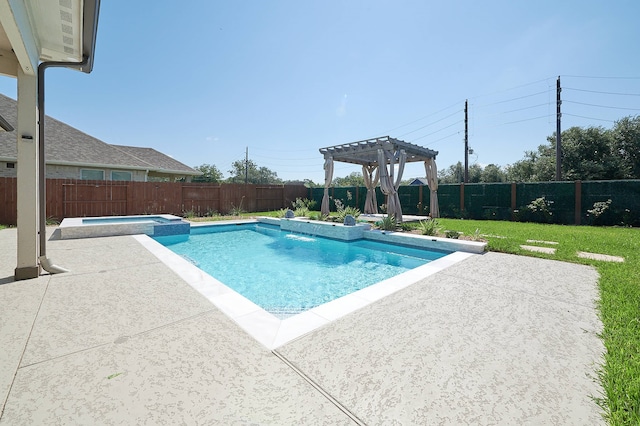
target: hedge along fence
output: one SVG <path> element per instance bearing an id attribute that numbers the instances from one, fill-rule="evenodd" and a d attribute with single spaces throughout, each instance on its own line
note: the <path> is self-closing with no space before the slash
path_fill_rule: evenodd
<path id="1" fill-rule="evenodd" d="M 541 182 L 519 183 L 444 184 L 439 186 L 438 195 L 441 216 L 456 218 L 533 221 L 563 224 L 621 225 L 640 226 L 640 180 L 617 180 L 610 181 Z M 430 192 L 427 186 L 401 186 L 398 191 L 403 213 L 413 215 L 428 215 Z M 366 194 L 366 187 L 333 187 L 328 190 L 333 198 L 341 199 L 345 205 L 355 207 L 363 211 Z M 537 204 L 545 206 L 549 214 L 534 212 L 526 207 L 539 198 L 545 198 Z M 324 188 L 310 188 L 308 197 L 321 204 Z M 377 187 L 378 206 L 385 204 L 385 197 Z M 603 203 L 600 207 L 607 206 L 600 213 L 594 207 L 597 203 Z M 335 205 L 331 202 L 331 208 L 335 210 Z"/>
<path id="2" fill-rule="evenodd" d="M 241 209 L 247 212 L 268 211 L 291 207 L 291 203 L 297 198 L 304 198 L 308 196 L 308 189 L 302 185 L 268 185 L 220 184 L 176 182 L 95 181 L 63 179 L 46 179 L 46 206 L 47 218 L 59 221 L 67 217 L 79 217 L 150 214 L 164 214 L 205 216 L 214 213 L 225 214 L 233 210 Z M 17 220 L 17 178 L 0 178 L 0 223 L 6 225 L 15 225 Z"/>

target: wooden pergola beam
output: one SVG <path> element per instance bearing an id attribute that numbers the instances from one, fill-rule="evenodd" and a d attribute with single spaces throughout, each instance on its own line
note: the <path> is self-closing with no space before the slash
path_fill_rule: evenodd
<path id="1" fill-rule="evenodd" d="M 424 161 L 431 158 L 435 159 L 439 152 L 387 136 L 375 138 L 322 148 L 318 151 L 326 157 L 330 156 L 336 161 L 368 166 L 378 166 L 378 158 L 377 153 L 378 149 L 382 149 L 388 152 L 392 152 L 396 157 L 401 149 L 407 153 L 407 162 L 411 162 Z"/>

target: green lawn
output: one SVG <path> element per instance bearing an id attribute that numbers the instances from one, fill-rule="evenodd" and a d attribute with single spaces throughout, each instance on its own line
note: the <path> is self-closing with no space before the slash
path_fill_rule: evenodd
<path id="1" fill-rule="evenodd" d="M 605 410 L 610 425 L 640 425 L 640 228 L 622 228 L 554 225 L 510 222 L 438 219 L 445 229 L 460 231 L 467 235 L 474 235 L 477 231 L 487 236 L 489 250 L 593 265 L 600 274 L 599 282 L 601 299 L 599 303 L 600 317 L 604 326 L 602 337 L 607 351 L 602 369 L 599 373 L 604 390 L 603 398 L 599 402 Z M 591 252 L 624 257 L 625 263 L 616 263 L 581 259 L 576 256 L 577 251 Z M 520 244 L 547 246 L 558 248 L 555 255 L 528 252 L 521 249 Z M 559 242 L 558 245 L 527 243 L 528 239 Z"/>

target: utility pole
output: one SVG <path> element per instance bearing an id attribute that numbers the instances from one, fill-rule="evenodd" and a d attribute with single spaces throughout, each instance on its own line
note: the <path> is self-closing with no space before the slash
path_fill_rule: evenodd
<path id="1" fill-rule="evenodd" d="M 558 76 L 557 81 L 557 108 L 556 143 L 556 170 L 555 181 L 562 181 L 561 164 L 562 159 L 561 140 L 561 91 L 560 76 Z"/>
<path id="2" fill-rule="evenodd" d="M 248 184 L 248 146 L 246 147 L 245 162 L 245 185 Z"/>
<path id="3" fill-rule="evenodd" d="M 468 100 L 465 100 L 464 116 L 465 132 L 464 140 L 465 148 L 464 147 L 465 153 L 464 176 L 464 183 L 468 183 L 469 178 L 468 173 L 468 157 L 469 153 L 468 142 Z"/>

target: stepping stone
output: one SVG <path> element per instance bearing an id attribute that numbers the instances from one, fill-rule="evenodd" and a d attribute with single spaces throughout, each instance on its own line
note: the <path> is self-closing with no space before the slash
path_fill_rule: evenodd
<path id="1" fill-rule="evenodd" d="M 577 252 L 577 256 L 581 258 L 611 262 L 625 262 L 623 257 L 607 255 L 595 253 L 583 252 Z"/>
<path id="2" fill-rule="evenodd" d="M 536 246 L 520 245 L 520 248 L 527 251 L 543 253 L 548 254 L 555 254 L 556 250 L 555 248 L 541 247 Z"/>
<path id="3" fill-rule="evenodd" d="M 525 242 L 532 243 L 541 243 L 543 244 L 556 245 L 560 243 L 551 241 L 535 240 L 528 240 Z"/>

